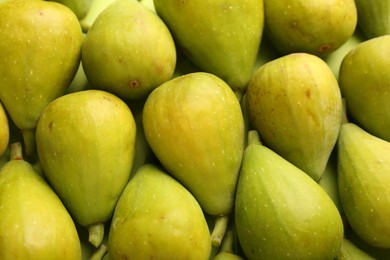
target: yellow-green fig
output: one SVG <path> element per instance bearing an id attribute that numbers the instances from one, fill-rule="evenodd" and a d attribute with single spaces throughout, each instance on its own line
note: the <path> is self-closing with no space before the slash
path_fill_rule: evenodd
<path id="1" fill-rule="evenodd" d="M 192 194 L 183 186 L 162 169 L 152 164 L 146 164 L 137 171 L 124 190 L 117 204 L 111 223 L 109 234 L 108 249 L 109 259 L 183 259 L 206 260 L 210 258 L 211 246 L 209 228 L 202 210 L 199 204 Z"/>
<path id="2" fill-rule="evenodd" d="M 205 212 L 211 215 L 218 216 L 230 214 L 233 208 L 235 189 L 244 147 L 244 120 L 239 101 L 232 90 L 223 80 L 212 74 L 203 72 L 195 72 L 175 78 L 157 87 L 148 97 L 145 103 L 143 114 L 143 123 L 146 138 L 153 152 L 168 172 L 181 182 L 197 199 Z"/>
<path id="3" fill-rule="evenodd" d="M 123 99 L 144 99 L 152 90 L 172 77 L 175 69 L 176 61 L 176 47 L 169 29 L 157 14 L 141 3 L 135 0 L 118 0 L 109 5 L 96 19 L 87 33 L 82 50 L 82 64 L 88 80 L 93 87 L 113 93 Z"/>
<path id="4" fill-rule="evenodd" d="M 89 230 L 89 241 L 97 247 L 101 244 L 104 234 L 104 225 L 111 217 L 118 199 L 129 179 L 134 160 L 136 129 L 134 118 L 126 103 L 113 94 L 99 90 L 86 90 L 68 94 L 60 97 L 51 102 L 44 110 L 38 122 L 36 131 L 37 151 L 42 170 L 53 188 L 61 199 L 77 223 Z"/>
<path id="5" fill-rule="evenodd" d="M 26 259 L 37 260 L 45 259 L 72 260 L 82 260 L 81 245 L 75 224 L 69 213 L 57 195 L 48 184 L 35 170 L 29 162 L 23 160 L 20 142 L 11 144 L 11 156 L 10 161 L 6 163 L 0 172 L 0 259 L 5 260 L 22 260 Z"/>
<path id="6" fill-rule="evenodd" d="M 390 248 L 390 224 L 389 220 L 390 216 L 390 143 L 371 134 L 364 130 L 359 126 L 353 123 L 343 123 L 341 128 L 337 146 L 338 150 L 338 181 L 339 193 L 344 212 L 349 224 L 355 233 L 363 240 L 374 247 L 385 248 Z"/>
<path id="7" fill-rule="evenodd" d="M 7 150 L 10 137 L 10 130 L 8 120 L 8 118 L 5 110 L 1 103 L 0 104 L 0 156 L 2 156 L 5 152 Z"/>
<path id="8" fill-rule="evenodd" d="M 342 46 L 354 33 L 357 23 L 357 12 L 354 0 L 291 0 L 287 2 L 283 0 L 264 0 L 265 20 L 265 31 L 273 43 L 276 49 L 284 55 L 299 52 L 304 52 L 323 57 L 325 57 L 330 53 Z"/>
<path id="9" fill-rule="evenodd" d="M 15 124 L 22 131 L 25 143 L 25 151 L 27 155 L 32 155 L 35 151 L 34 131 L 39 117 L 42 111 L 50 102 L 64 93 L 75 75 L 79 65 L 82 41 L 82 31 L 77 17 L 67 6 L 51 1 L 29 0 L 14 0 L 4 2 L 0 6 L 0 99 Z"/>
<path id="10" fill-rule="evenodd" d="M 342 220 L 337 208 L 327 193 L 323 190 L 321 186 L 301 170 L 267 147 L 259 143 L 257 132 L 253 129 L 249 134 L 249 144 L 245 150 L 237 187 L 235 206 L 235 223 L 240 244 L 247 259 L 311 259 L 315 260 L 322 259 L 335 259 L 341 247 L 344 233 Z"/>
<path id="11" fill-rule="evenodd" d="M 264 24 L 264 13 L 263 0 L 248 0 L 244 1 L 228 0 L 193 0 L 189 1 L 167 0 L 154 0 L 154 6 L 157 13 L 164 21 L 170 29 L 179 48 L 203 71 L 211 73 L 221 78 L 236 92 L 237 96 L 241 97 L 245 90 L 252 74 L 262 36 Z"/>
<path id="12" fill-rule="evenodd" d="M 348 239 L 344 237 L 341 248 L 335 260 L 374 260 L 375 258 L 371 256 L 366 252 L 353 243 Z"/>
<path id="13" fill-rule="evenodd" d="M 246 103 L 249 117 L 254 129 L 258 130 L 262 138 L 264 144 L 301 169 L 318 182 L 321 178 L 337 139 L 341 122 L 342 108 L 342 101 L 339 86 L 334 74 L 326 63 L 317 56 L 306 53 L 294 53 L 273 60 L 260 67 L 253 76 L 247 90 L 246 97 Z"/>
<path id="14" fill-rule="evenodd" d="M 381 36 L 362 42 L 351 49 L 342 61 L 339 73 L 339 84 L 342 94 L 346 101 L 347 112 L 352 121 L 356 122 L 357 124 L 370 133 L 383 139 L 390 141 L 390 47 L 390 35 Z"/>

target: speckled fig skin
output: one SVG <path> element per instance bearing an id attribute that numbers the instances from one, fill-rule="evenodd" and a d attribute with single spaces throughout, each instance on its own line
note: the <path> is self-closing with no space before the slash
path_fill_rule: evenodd
<path id="1" fill-rule="evenodd" d="M 214 75 L 202 72 L 197 72 L 184 75 L 169 81 L 155 89 L 148 97 L 145 103 L 143 114 L 143 122 L 146 139 L 158 159 L 167 170 L 171 174 L 190 190 L 197 199 L 205 212 L 211 215 L 228 215 L 233 208 L 236 183 L 244 147 L 244 121 L 240 104 L 231 88 L 222 80 Z"/>
<path id="2" fill-rule="evenodd" d="M 345 215 L 355 233 L 363 240 L 374 247 L 383 248 L 390 248 L 390 191 L 389 187 L 390 183 L 390 143 L 369 133 L 354 123 L 346 123 L 341 126 L 340 135 L 338 141 L 338 166 L 337 164 L 339 194 Z"/>
<path id="3" fill-rule="evenodd" d="M 324 57 L 344 44 L 354 33 L 357 23 L 357 12 L 354 0 L 291 0 L 287 2 L 283 0 L 264 0 L 265 20 L 265 31 L 273 43 L 276 49 L 284 55 L 297 52 L 304 52 Z"/>
<path id="4" fill-rule="evenodd" d="M 0 99 L 16 126 L 20 129 L 28 131 L 35 129 L 38 118 L 43 110 L 49 102 L 63 94 L 75 75 L 79 65 L 81 48 L 83 38 L 81 28 L 76 16 L 69 8 L 56 2 L 46 1 L 15 0 L 3 2 L 0 6 L 0 85 Z"/>
<path id="5" fill-rule="evenodd" d="M 155 9 L 158 14 L 164 21 L 168 25 L 177 44 L 184 52 L 201 70 L 214 74 L 222 79 L 235 91 L 238 96 L 242 96 L 246 88 L 252 74 L 262 36 L 264 24 L 264 13 L 263 0 L 248 0 L 244 1 L 228 0 L 193 0 L 189 1 L 169 0 L 154 0 Z"/>
<path id="6" fill-rule="evenodd" d="M 237 187 L 235 207 L 235 223 L 238 237 L 240 244 L 247 259 L 330 259 L 334 259 L 340 250 L 344 233 L 342 220 L 338 210 L 332 200 L 321 186 L 301 170 L 268 148 L 258 143 L 251 141 L 245 151 Z"/>
<path id="7" fill-rule="evenodd" d="M 139 168 L 124 190 L 119 200 L 114 213 L 110 228 L 108 244 L 109 259 L 181 259 L 208 260 L 211 252 L 211 245 L 209 228 L 202 210 L 199 204 L 191 193 L 182 185 L 160 167 L 153 164 L 145 164 Z"/>
<path id="8" fill-rule="evenodd" d="M 75 224 L 69 213 L 57 195 L 48 184 L 33 167 L 30 163 L 19 158 L 13 158 L 11 154 L 11 160 L 4 165 L 0 172 L 0 259 L 4 260 L 27 259 L 47 259 L 70 260 L 82 260 L 82 254 L 80 241 Z"/>
<path id="9" fill-rule="evenodd" d="M 164 22 L 152 10 L 135 0 L 119 0 L 109 5 L 96 19 L 87 33 L 82 50 L 82 62 L 85 73 L 92 86 L 115 94 L 123 99 L 144 99 L 154 88 L 168 80 L 173 76 L 176 64 L 176 48 L 171 34 Z"/>
<path id="10" fill-rule="evenodd" d="M 65 95 L 51 102 L 43 112 L 38 122 L 36 132 L 37 150 L 42 169 L 49 182 L 62 200 L 73 217 L 81 226 L 88 227 L 106 222 L 111 217 L 118 199 L 129 178 L 133 164 L 135 148 L 136 126 L 133 116 L 129 108 L 121 99 L 110 93 L 99 90 L 86 90 Z"/>
<path id="11" fill-rule="evenodd" d="M 339 83 L 342 94 L 346 101 L 347 111 L 351 120 L 355 122 L 360 126 L 370 133 L 390 142 L 390 47 L 390 35 L 381 36 L 362 42 L 350 50 L 341 63 L 339 75 Z"/>
<path id="12" fill-rule="evenodd" d="M 334 75 L 325 62 L 316 56 L 305 53 L 297 53 L 284 56 L 265 64 L 256 71 L 248 87 L 246 98 L 247 109 L 253 128 L 259 131 L 263 142 L 273 150 L 308 174 L 316 181 L 320 179 L 326 167 L 328 160 L 336 142 L 341 122 L 342 101 L 338 83 Z"/>

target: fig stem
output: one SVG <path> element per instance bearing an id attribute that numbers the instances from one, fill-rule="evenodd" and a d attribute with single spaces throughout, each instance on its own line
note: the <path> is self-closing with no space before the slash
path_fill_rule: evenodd
<path id="1" fill-rule="evenodd" d="M 35 129 L 24 129 L 22 130 L 21 131 L 25 147 L 25 152 L 27 156 L 33 156 L 36 150 Z"/>
<path id="2" fill-rule="evenodd" d="M 215 223 L 211 235 L 211 239 L 212 245 L 216 247 L 220 247 L 221 244 L 226 232 L 229 220 L 229 219 L 228 215 L 226 215 L 222 216 L 216 217 Z"/>
<path id="3" fill-rule="evenodd" d="M 257 130 L 251 130 L 249 131 L 248 132 L 248 144 L 247 146 L 254 144 L 258 144 L 261 145 L 260 136 Z"/>
<path id="4" fill-rule="evenodd" d="M 103 244 L 101 244 L 99 248 L 95 251 L 89 259 L 90 260 L 99 260 L 103 259 L 103 258 L 106 254 L 108 250 L 107 246 Z"/>
<path id="5" fill-rule="evenodd" d="M 225 235 L 222 241 L 221 247 L 219 252 L 224 252 L 233 253 L 233 249 L 234 235 L 232 230 L 227 230 Z"/>
<path id="6" fill-rule="evenodd" d="M 96 223 L 98 224 L 93 224 L 88 227 L 88 236 L 89 234 L 88 240 L 91 244 L 97 248 L 101 245 L 104 237 L 104 228 L 105 228 L 103 223 Z"/>
<path id="7" fill-rule="evenodd" d="M 10 145 L 10 160 L 23 160 L 23 156 L 22 145 L 20 142 L 15 142 Z"/>

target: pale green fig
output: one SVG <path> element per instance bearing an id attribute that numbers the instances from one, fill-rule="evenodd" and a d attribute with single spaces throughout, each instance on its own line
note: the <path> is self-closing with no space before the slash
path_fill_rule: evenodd
<path id="1" fill-rule="evenodd" d="M 148 97 L 145 103 L 143 114 L 143 123 L 146 138 L 151 148 L 156 156 L 169 173 L 179 180 L 197 199 L 205 212 L 215 216 L 226 215 L 232 212 L 236 184 L 244 148 L 244 122 L 241 107 L 233 91 L 223 80 L 212 74 L 200 72 L 180 76 L 157 87 Z"/>
<path id="2" fill-rule="evenodd" d="M 374 258 L 364 251 L 358 247 L 348 239 L 344 237 L 341 248 L 335 260 L 373 260 L 376 258 Z"/>
<path id="3" fill-rule="evenodd" d="M 84 33 L 87 33 L 90 28 L 102 11 L 103 11 L 112 3 L 117 0 L 93 0 L 86 16 L 80 20 L 80 24 Z"/>
<path id="4" fill-rule="evenodd" d="M 128 180 L 133 164 L 135 148 L 136 126 L 133 116 L 128 106 L 121 99 L 110 93 L 99 90 L 86 90 L 68 94 L 58 98 L 50 103 L 43 112 L 38 122 L 36 132 L 37 150 L 42 170 L 55 191 L 63 201 L 65 205 L 77 223 L 89 230 L 89 241 L 98 248 L 104 235 L 104 225 L 111 217 L 118 199 Z"/>
<path id="5" fill-rule="evenodd" d="M 238 182 L 235 205 L 235 219 L 237 234 L 245 256 L 249 259 L 330 259 L 335 259 L 341 247 L 344 233 L 342 220 L 337 208 L 327 193 L 311 178 L 304 172 L 267 147 L 260 144 L 258 140 L 257 131 L 253 130 L 249 132 L 249 144 L 244 153 L 242 165 Z"/>
<path id="6" fill-rule="evenodd" d="M 66 6 L 72 10 L 76 15 L 79 20 L 83 19 L 87 14 L 89 11 L 93 1 L 95 0 L 51 0 L 62 4 Z"/>
<path id="7" fill-rule="evenodd" d="M 144 99 L 154 88 L 172 78 L 175 69 L 176 61 L 176 47 L 169 29 L 156 13 L 136 0 L 118 0 L 108 6 L 97 18 L 87 33 L 82 50 L 82 64 L 88 80 L 94 88 L 102 89 L 115 94 L 123 99 Z"/>
<path id="8" fill-rule="evenodd" d="M 180 49 L 200 68 L 204 71 L 214 74 L 222 79 L 236 92 L 237 96 L 241 97 L 245 90 L 252 74 L 262 36 L 264 24 L 264 15 L 263 0 L 249 0 L 245 1 L 227 0 L 196 0 L 189 1 L 167 0 L 154 0 L 154 4 L 156 12 L 163 19 L 170 29 L 174 38 Z"/>
<path id="9" fill-rule="evenodd" d="M 390 141 L 390 50 L 390 35 L 381 36 L 362 42 L 349 51 L 341 63 L 339 75 L 339 84 L 342 94 L 346 101 L 347 111 L 351 119 L 368 132 L 385 140 Z"/>
<path id="10" fill-rule="evenodd" d="M 0 156 L 2 156 L 4 154 L 8 147 L 10 136 L 10 130 L 8 121 L 8 117 L 5 110 L 1 103 L 0 104 Z"/>
<path id="11" fill-rule="evenodd" d="M 69 213 L 63 204 L 60 199 L 44 179 L 38 174 L 29 162 L 23 160 L 20 142 L 11 144 L 11 154 L 10 161 L 6 163 L 0 172 L 0 259 L 5 260 L 44 259 L 73 260 L 82 259 L 81 246 L 76 227 Z"/>
<path id="12" fill-rule="evenodd" d="M 284 55 L 297 52 L 304 52 L 324 57 L 344 44 L 354 33 L 357 23 L 357 12 L 354 0 L 291 0 L 287 2 L 283 0 L 264 0 L 265 20 L 265 31 L 273 43 L 276 49 Z"/>
<path id="13" fill-rule="evenodd" d="M 23 133 L 25 140 L 25 151 L 27 155 L 32 155 L 35 151 L 34 131 L 38 119 L 42 111 L 50 102 L 64 93 L 72 80 L 80 63 L 80 56 L 82 41 L 82 31 L 76 15 L 67 7 L 57 2 L 33 0 L 13 0 L 0 4 L 0 95 L 0 99 L 12 120 Z"/>
<path id="14" fill-rule="evenodd" d="M 205 217 L 199 204 L 190 192 L 161 168 L 151 164 L 145 164 L 135 173 L 134 177 L 130 180 L 122 194 L 115 209 L 110 228 L 108 246 L 109 259 L 183 259 L 208 260 L 211 251 L 210 232 Z"/>
<path id="15" fill-rule="evenodd" d="M 369 133 L 354 123 L 346 123 L 342 124 L 338 141 L 338 180 L 339 192 L 345 215 L 351 227 L 358 236 L 369 244 L 376 247 L 383 248 L 390 248 L 390 222 L 388 221 L 390 216 L 390 191 L 389 187 L 390 183 L 390 143 Z"/>
<path id="16" fill-rule="evenodd" d="M 279 58 L 266 63 L 257 70 L 252 78 L 247 90 L 246 97 L 249 118 L 254 129 L 258 130 L 265 144 L 305 172 L 316 181 L 320 179 L 326 167 L 328 160 L 336 142 L 341 122 L 342 102 L 340 91 L 336 78 L 326 63 L 317 56 L 306 53 L 294 53 Z"/>
<path id="17" fill-rule="evenodd" d="M 371 1 L 369 0 L 355 0 L 358 16 L 358 25 L 364 33 L 369 39 L 372 38 L 385 35 L 390 34 L 390 0 Z"/>

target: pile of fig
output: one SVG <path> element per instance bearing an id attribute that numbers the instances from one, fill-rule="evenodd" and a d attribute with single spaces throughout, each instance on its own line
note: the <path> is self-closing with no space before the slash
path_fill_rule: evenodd
<path id="1" fill-rule="evenodd" d="M 338 0 L 71 0 L 0 0 L 0 259 L 70 259 L 195 259 L 271 259 L 390 259 L 390 1 Z"/>

